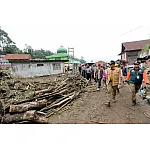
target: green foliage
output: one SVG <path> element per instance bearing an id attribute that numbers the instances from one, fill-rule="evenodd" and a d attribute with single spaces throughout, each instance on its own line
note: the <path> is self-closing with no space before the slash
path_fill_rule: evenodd
<path id="1" fill-rule="evenodd" d="M 149 44 L 145 45 L 145 46 L 142 50 L 142 54 L 146 53 L 148 55 L 149 54 L 150 44 Z"/>
<path id="2" fill-rule="evenodd" d="M 33 52 L 29 53 L 32 57 L 33 58 L 38 58 L 45 59 L 47 55 L 48 56 L 55 54 L 49 50 L 45 50 L 41 49 L 42 50 L 33 50 L 31 51 Z"/>
<path id="3" fill-rule="evenodd" d="M 22 53 L 22 51 L 18 49 L 16 45 L 15 42 L 13 42 L 6 32 L 0 28 L 0 54 L 11 54 L 18 53 Z"/>
<path id="4" fill-rule="evenodd" d="M 13 42 L 6 32 L 0 28 L 0 54 L 21 54 L 25 53 L 26 54 L 30 54 L 32 58 L 43 58 L 43 59 L 47 56 L 48 56 L 55 54 L 50 51 L 48 49 L 47 51 L 42 49 L 40 50 L 35 50 L 30 46 L 26 44 L 26 48 L 23 51 L 18 48 L 17 47 L 15 43 L 16 42 Z"/>
<path id="5" fill-rule="evenodd" d="M 80 61 L 82 65 L 83 64 L 86 63 L 86 62 L 82 56 L 81 57 Z"/>

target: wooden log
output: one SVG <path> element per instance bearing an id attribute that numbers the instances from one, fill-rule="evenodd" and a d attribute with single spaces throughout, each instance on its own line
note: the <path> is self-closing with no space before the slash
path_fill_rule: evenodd
<path id="1" fill-rule="evenodd" d="M 0 115 L 2 115 L 3 111 L 3 104 L 1 100 L 0 101 Z"/>
<path id="2" fill-rule="evenodd" d="M 74 93 L 73 95 L 72 95 L 65 99 L 51 106 L 50 108 L 57 107 L 61 105 L 70 100 L 72 100 L 75 95 Z"/>
<path id="3" fill-rule="evenodd" d="M 51 108 L 51 106 L 59 102 L 72 95 L 73 95 L 73 93 L 69 93 L 71 94 L 66 95 L 59 99 L 58 99 L 51 104 L 41 109 L 40 111 L 45 111 Z"/>
<path id="4" fill-rule="evenodd" d="M 42 94 L 51 92 L 55 89 L 53 88 L 49 89 L 45 89 L 37 91 L 35 91 L 35 95 L 39 94 L 43 93 Z"/>
<path id="5" fill-rule="evenodd" d="M 10 105 L 9 111 L 10 113 L 19 112 L 24 112 L 32 109 L 45 107 L 47 103 L 47 100 L 42 100 L 40 101 L 30 102 L 17 105 Z"/>
<path id="6" fill-rule="evenodd" d="M 59 86 L 55 89 L 56 91 L 62 88 L 63 87 L 64 87 L 68 84 L 65 82 L 69 80 L 69 78 L 66 78 L 65 80 L 61 82 Z"/>
<path id="7" fill-rule="evenodd" d="M 15 104 L 19 104 L 27 102 L 30 102 L 35 100 L 39 98 L 41 99 L 42 98 L 49 98 L 57 95 L 61 95 L 61 94 L 66 92 L 67 91 L 69 90 L 67 89 L 66 89 L 63 87 L 62 89 L 55 91 L 51 93 L 46 93 L 42 95 L 38 95 L 38 96 L 30 99 L 20 100 L 13 103 Z M 7 107 L 9 107 L 8 105 Z M 62 90 L 62 91 L 61 92 L 61 90 Z"/>
<path id="8" fill-rule="evenodd" d="M 48 122 L 48 118 L 47 118 L 43 116 L 39 116 L 35 118 L 37 119 L 34 120 L 34 122 L 42 124 L 47 124 Z"/>
<path id="9" fill-rule="evenodd" d="M 15 114 L 11 115 L 12 114 L 6 114 L 5 118 L 4 119 L 3 123 L 7 124 L 8 123 L 15 123 L 19 122 L 28 121 L 38 123 L 44 124 L 42 123 L 48 123 L 48 119 L 47 118 L 43 116 L 39 116 L 37 111 L 35 110 L 31 110 L 29 111 L 28 111 L 24 113 Z"/>
<path id="10" fill-rule="evenodd" d="M 73 94 L 75 95 L 71 98 L 73 99 L 69 99 L 67 100 L 66 98 L 66 102 L 62 105 L 61 104 L 61 108 L 60 106 L 57 110 L 54 111 L 51 111 L 51 110 L 47 112 L 46 116 L 47 118 L 54 114 L 55 113 L 59 111 L 68 104 L 74 99 L 77 98 L 80 93 L 80 92 L 75 93 L 77 94 Z M 51 108 L 52 108 L 52 107 L 51 106 Z"/>
<path id="11" fill-rule="evenodd" d="M 24 113 L 14 114 L 15 115 L 6 114 L 5 119 L 4 117 L 3 123 L 10 123 L 24 121 L 33 121 L 36 117 L 37 112 L 34 110 L 30 110 L 32 111 L 28 111 Z"/>

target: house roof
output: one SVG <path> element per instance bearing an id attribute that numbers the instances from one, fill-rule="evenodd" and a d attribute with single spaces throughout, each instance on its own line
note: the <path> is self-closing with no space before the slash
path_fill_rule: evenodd
<path id="1" fill-rule="evenodd" d="M 50 59 L 38 60 L 31 59 L 29 60 L 11 60 L 8 62 L 13 63 L 23 63 L 36 62 L 41 62 L 39 63 L 48 62 L 67 62 L 69 60 L 48 60 Z"/>
<path id="2" fill-rule="evenodd" d="M 96 64 L 106 64 L 106 62 L 99 60 L 101 61 L 96 62 Z"/>
<path id="3" fill-rule="evenodd" d="M 28 54 L 7 54 L 5 57 L 5 59 L 12 60 L 27 60 L 31 59 L 31 56 Z"/>
<path id="4" fill-rule="evenodd" d="M 4 55 L 0 55 L 0 58 L 4 58 L 6 56 Z"/>
<path id="5" fill-rule="evenodd" d="M 147 40 L 135 41 L 122 43 L 122 52 L 125 51 L 129 51 L 140 50 L 144 48 L 146 46 L 144 45 L 150 44 L 150 39 Z M 124 51 L 123 49 L 124 46 Z"/>

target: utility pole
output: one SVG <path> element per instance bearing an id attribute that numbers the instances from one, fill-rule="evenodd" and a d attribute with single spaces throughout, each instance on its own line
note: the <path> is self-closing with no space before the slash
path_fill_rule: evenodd
<path id="1" fill-rule="evenodd" d="M 70 58 L 70 53 L 72 53 L 73 55 L 72 54 L 73 60 L 73 62 L 72 60 L 73 64 L 73 70 L 72 70 L 74 74 L 74 47 L 73 48 L 69 48 L 68 46 L 68 54 Z"/>

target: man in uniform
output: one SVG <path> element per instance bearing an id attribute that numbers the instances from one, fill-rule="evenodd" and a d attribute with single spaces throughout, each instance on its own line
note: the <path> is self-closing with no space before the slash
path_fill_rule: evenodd
<path id="1" fill-rule="evenodd" d="M 118 88 L 120 88 L 121 82 L 121 72 L 119 68 L 115 67 L 115 61 L 111 61 L 110 64 L 110 68 L 107 69 L 106 83 L 108 92 L 107 101 L 105 104 L 109 107 L 110 107 L 110 103 L 112 99 L 112 102 L 116 102 L 115 98 L 116 94 L 117 87 Z"/>
<path id="2" fill-rule="evenodd" d="M 136 104 L 136 94 L 140 88 L 143 80 L 144 78 L 144 81 L 147 85 L 149 82 L 146 71 L 142 68 L 140 68 L 140 63 L 136 61 L 135 63 L 134 61 L 134 68 L 129 71 L 127 76 L 126 79 L 126 83 L 127 81 L 130 85 L 130 86 L 132 93 L 132 106 L 135 106 Z"/>

